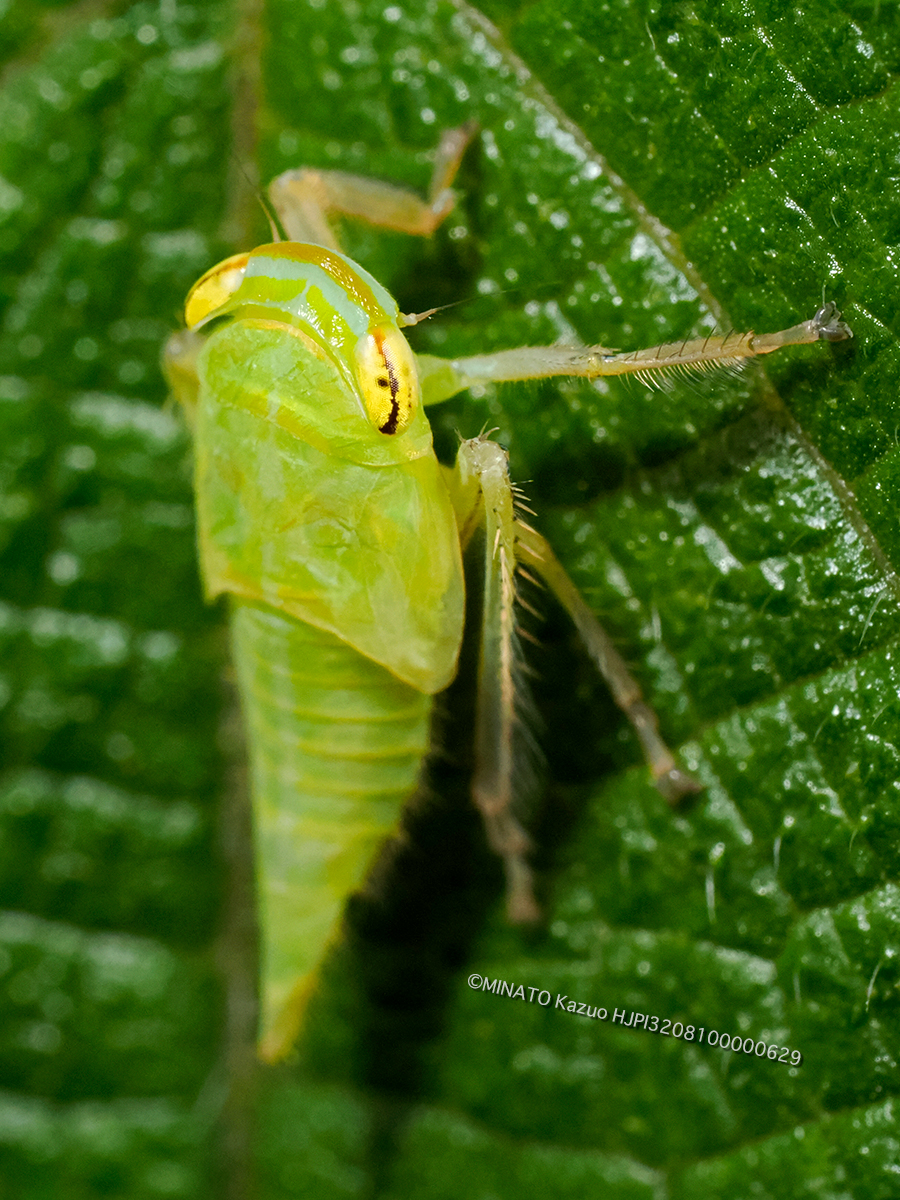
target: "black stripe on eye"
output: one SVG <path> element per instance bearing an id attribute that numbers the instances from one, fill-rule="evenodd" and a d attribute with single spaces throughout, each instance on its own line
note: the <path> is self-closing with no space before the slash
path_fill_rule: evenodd
<path id="1" fill-rule="evenodd" d="M 392 362 L 388 353 L 385 348 L 382 348 L 382 354 L 388 374 L 389 385 L 391 390 L 392 399 L 395 400 L 400 387 L 400 381 L 397 376 Z"/>
<path id="2" fill-rule="evenodd" d="M 385 422 L 378 427 L 380 432 L 390 435 L 396 433 L 399 425 L 400 411 L 398 396 L 403 386 L 403 381 L 395 368 L 390 348 L 386 343 L 383 335 L 379 336 L 380 331 L 376 331 L 375 337 L 377 349 L 380 354 L 386 374 L 376 376 L 375 383 L 381 389 L 390 388 L 391 398 L 391 411 Z"/>
<path id="3" fill-rule="evenodd" d="M 397 376 L 387 348 L 383 344 L 380 348 L 383 361 L 387 371 L 387 379 L 380 377 L 376 380 L 379 387 L 390 386 L 392 402 L 390 415 L 384 423 L 379 427 L 379 431 L 388 435 L 394 434 L 397 430 L 399 415 L 399 405 L 397 399 L 397 395 L 400 388 L 400 381 Z"/>
<path id="4" fill-rule="evenodd" d="M 392 402 L 391 412 L 387 420 L 379 427 L 379 431 L 385 434 L 390 435 L 396 433 L 397 429 L 399 414 L 399 406 L 395 398 Z"/>

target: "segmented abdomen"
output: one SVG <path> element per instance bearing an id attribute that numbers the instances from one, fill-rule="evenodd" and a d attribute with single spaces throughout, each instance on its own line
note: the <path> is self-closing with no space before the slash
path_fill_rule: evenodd
<path id="1" fill-rule="evenodd" d="M 412 688 L 332 635 L 261 606 L 235 602 L 232 622 L 233 650 L 247 729 L 253 799 L 261 952 L 262 1012 L 260 1054 L 271 1061 L 285 1053 L 296 1035 L 305 1002 L 326 946 L 339 927 L 345 898 L 363 882 L 383 840 L 395 827 L 403 804 L 412 791 L 427 744 L 431 698 Z"/>

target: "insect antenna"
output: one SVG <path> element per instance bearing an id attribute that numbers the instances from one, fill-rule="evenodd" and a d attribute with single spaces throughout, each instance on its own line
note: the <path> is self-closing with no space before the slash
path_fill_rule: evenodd
<path id="1" fill-rule="evenodd" d="M 264 213 L 272 235 L 272 241 L 276 243 L 290 240 L 278 216 L 277 212 L 265 194 L 257 190 L 256 197 Z"/>
<path id="2" fill-rule="evenodd" d="M 470 302 L 475 299 L 483 298 L 480 293 L 478 296 L 457 300 L 429 309 L 417 314 L 399 314 L 398 323 L 401 328 L 413 326 L 439 313 Z M 495 292 L 490 292 L 491 297 L 498 297 L 525 290 L 525 284 L 518 287 L 505 289 Z M 550 282 L 527 289 L 531 295 L 535 289 L 558 287 L 557 283 Z"/>
<path id="3" fill-rule="evenodd" d="M 262 209 L 274 243 L 290 240 L 279 218 L 276 210 L 266 195 L 253 180 L 236 153 L 232 150 L 232 157 L 238 169 L 248 185 L 253 192 L 256 199 Z"/>

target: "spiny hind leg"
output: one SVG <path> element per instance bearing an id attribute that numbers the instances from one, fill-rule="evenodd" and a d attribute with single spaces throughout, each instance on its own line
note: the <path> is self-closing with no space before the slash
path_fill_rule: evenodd
<path id="1" fill-rule="evenodd" d="M 340 247 L 328 219 L 332 213 L 364 220 L 371 224 L 419 236 L 430 236 L 454 207 L 456 197 L 450 186 L 466 150 L 477 130 L 476 122 L 468 122 L 457 128 L 445 131 L 437 148 L 433 173 L 426 201 L 412 191 L 376 180 L 340 171 L 301 168 L 284 172 L 269 185 L 269 197 L 289 237 L 295 241 L 316 243 L 338 251 Z"/>
<path id="2" fill-rule="evenodd" d="M 710 335 L 705 337 L 660 345 L 641 350 L 619 353 L 602 346 L 578 347 L 565 346 L 523 347 L 452 360 L 423 355 L 418 357 L 423 398 L 425 405 L 438 403 L 473 385 L 562 376 L 591 378 L 632 373 L 649 383 L 668 374 L 698 371 L 737 365 L 750 358 L 771 353 L 788 346 L 812 343 L 817 341 L 838 342 L 853 337 L 852 332 L 833 303 L 829 302 L 820 307 L 810 319 L 792 327 L 769 334 L 731 333 L 723 337 Z"/>
<path id="3" fill-rule="evenodd" d="M 530 842 L 515 814 L 516 700 L 521 697 L 515 615 L 517 565 L 534 571 L 563 605 L 595 664 L 640 740 L 655 785 L 671 805 L 702 786 L 679 766 L 660 734 L 658 720 L 624 662 L 545 539 L 515 515 L 515 491 L 510 482 L 507 451 L 485 436 L 461 443 L 455 470 L 447 475 L 463 547 L 478 528 L 485 527 L 485 588 L 482 609 L 478 693 L 475 711 L 475 769 L 471 794 L 484 819 L 488 842 L 503 860 L 506 876 L 506 905 L 512 920 L 533 920 L 539 917 L 527 857 Z"/>
<path id="4" fill-rule="evenodd" d="M 510 919 L 519 922 L 534 921 L 541 915 L 533 894 L 532 875 L 527 862 L 530 841 L 515 814 L 514 784 L 516 761 L 518 670 L 518 653 L 515 631 L 515 536 L 514 495 L 508 474 L 507 455 L 501 446 L 484 437 L 461 443 L 455 471 L 447 473 L 459 525 L 461 542 L 465 546 L 479 527 L 484 531 L 484 589 L 476 710 L 475 759 L 471 796 L 483 819 L 489 844 L 503 860 L 507 885 L 507 908 Z"/>
<path id="5" fill-rule="evenodd" d="M 514 789 L 517 715 L 516 704 L 520 691 L 515 613 L 517 567 L 528 567 L 545 582 L 571 618 L 588 652 L 639 738 L 655 785 L 672 805 L 684 796 L 701 790 L 700 784 L 679 767 L 660 734 L 656 716 L 621 657 L 543 537 L 515 516 L 515 490 L 510 482 L 506 450 L 485 436 L 462 443 L 449 483 L 463 547 L 479 527 L 483 527 L 485 543 L 484 594 L 475 725 L 475 768 L 471 796 L 482 815 L 490 845 L 503 860 L 507 883 L 507 908 L 512 921 L 532 921 L 539 916 L 527 859 L 530 840 L 516 817 Z"/>
<path id="6" fill-rule="evenodd" d="M 538 574 L 561 603 L 575 625 L 588 652 L 610 689 L 615 702 L 631 723 L 639 739 L 655 785 L 668 802 L 674 805 L 686 795 L 701 791 L 701 785 L 678 766 L 672 753 L 660 736 L 656 714 L 645 700 L 639 686 L 605 632 L 543 537 L 523 522 L 516 521 L 516 552 L 518 562 Z"/>

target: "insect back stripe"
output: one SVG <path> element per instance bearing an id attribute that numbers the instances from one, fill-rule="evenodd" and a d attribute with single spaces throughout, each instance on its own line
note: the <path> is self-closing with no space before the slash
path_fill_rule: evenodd
<path id="1" fill-rule="evenodd" d="M 341 353 L 350 341 L 354 342 L 374 327 L 397 322 L 398 306 L 389 293 L 361 268 L 342 255 L 322 247 L 297 243 L 280 243 L 257 248 L 249 258 L 244 279 L 229 307 L 262 304 L 280 311 L 306 326 L 325 345 Z"/>

